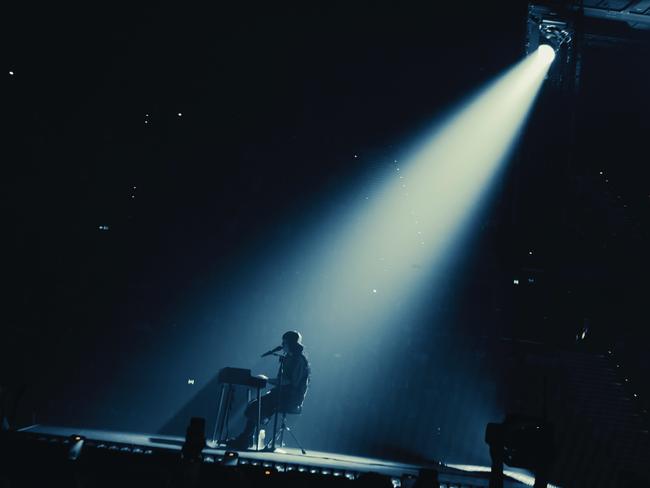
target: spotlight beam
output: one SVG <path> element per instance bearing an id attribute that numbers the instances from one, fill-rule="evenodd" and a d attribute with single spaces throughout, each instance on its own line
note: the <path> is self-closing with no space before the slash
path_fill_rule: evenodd
<path id="1" fill-rule="evenodd" d="M 486 195 L 515 144 L 553 57 L 545 47 L 530 55 L 461 106 L 445 120 L 424 135 L 405 156 L 398 168 L 387 173 L 370 193 L 368 203 L 343 220 L 338 240 L 333 243 L 336 250 L 329 263 L 321 266 L 328 271 L 328 284 L 337 300 L 346 304 L 337 318 L 347 324 L 372 323 L 376 327 L 377 321 L 394 320 L 394 307 L 411 296 L 418 296 L 419 285 L 453 257 L 453 249 L 460 249 L 458 239 L 466 232 L 468 223 L 480 208 L 479 204 Z M 316 298 L 313 306 L 324 312 Z M 375 300 L 377 293 L 382 294 L 383 300 Z M 354 329 L 365 329 L 357 325 Z"/>
<path id="2" fill-rule="evenodd" d="M 170 346 L 171 363 L 188 371 L 203 371 L 206 376 L 226 365 L 249 365 L 253 368 L 262 368 L 252 344 L 273 344 L 284 330 L 298 327 L 306 338 L 313 363 L 321 366 L 310 394 L 316 398 L 306 415 L 316 418 L 328 416 L 339 407 L 331 403 L 345 394 L 350 403 L 363 405 L 369 392 L 378 391 L 383 375 L 377 364 L 380 345 L 419 325 L 420 311 L 433 308 L 431 290 L 440 287 L 457 258 L 467 251 L 465 240 L 511 153 L 553 58 L 543 49 L 529 55 L 464 103 L 425 133 L 399 158 L 400 162 L 378 178 L 371 190 L 358 192 L 345 199 L 347 206 L 337 208 L 328 219 L 318 224 L 296 222 L 294 227 L 307 229 L 264 257 L 266 261 L 241 279 L 242 284 L 227 298 L 215 296 L 221 305 L 206 307 L 205 316 L 215 317 L 204 334 L 193 334 L 193 339 L 182 338 L 186 347 Z M 382 351 L 383 368 L 408 368 L 388 351 Z M 187 394 L 173 396 L 178 409 L 189 399 Z M 476 421 L 483 427 L 490 419 L 488 411 Z M 351 376 L 344 374 L 351 368 L 358 372 Z"/>

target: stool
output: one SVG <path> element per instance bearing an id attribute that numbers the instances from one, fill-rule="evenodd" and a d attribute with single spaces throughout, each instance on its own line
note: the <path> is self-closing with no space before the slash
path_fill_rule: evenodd
<path id="1" fill-rule="evenodd" d="M 302 411 L 302 404 L 293 409 L 285 409 L 281 411 L 276 411 L 274 421 L 273 436 L 270 442 L 270 446 L 267 444 L 267 449 L 274 452 L 276 448 L 276 441 L 279 441 L 280 447 L 284 447 L 284 431 L 288 432 L 300 449 L 303 455 L 307 454 L 304 448 L 303 448 L 291 429 L 287 424 L 286 419 L 287 415 L 300 415 Z M 278 414 L 281 414 L 281 424 L 278 432 L 277 426 Z"/>

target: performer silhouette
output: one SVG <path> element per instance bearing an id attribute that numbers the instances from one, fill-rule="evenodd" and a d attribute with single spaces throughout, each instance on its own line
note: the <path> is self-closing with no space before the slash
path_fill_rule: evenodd
<path id="1" fill-rule="evenodd" d="M 269 379 L 269 383 L 275 387 L 261 397 L 261 413 L 262 425 L 266 424 L 275 412 L 295 412 L 301 408 L 310 382 L 310 366 L 303 352 L 302 335 L 296 331 L 289 331 L 282 335 L 282 355 L 279 355 L 280 365 L 277 377 Z M 228 441 L 228 447 L 235 449 L 247 449 L 253 444 L 258 408 L 257 399 L 249 403 L 245 411 L 246 424 L 241 434 L 235 438 Z"/>

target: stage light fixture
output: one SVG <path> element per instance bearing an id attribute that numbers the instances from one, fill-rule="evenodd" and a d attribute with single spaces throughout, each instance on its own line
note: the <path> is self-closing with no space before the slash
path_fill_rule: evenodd
<path id="1" fill-rule="evenodd" d="M 540 47 L 545 45 L 557 52 L 562 46 L 571 42 L 572 38 L 571 34 L 564 22 L 543 20 L 539 25 L 540 34 L 543 40 L 542 41 Z"/>
<path id="2" fill-rule="evenodd" d="M 225 466 L 236 466 L 239 462 L 239 455 L 237 452 L 233 451 L 226 451 L 222 460 L 221 464 Z M 243 460 L 242 460 L 241 464 L 246 464 L 248 463 Z"/>
<path id="3" fill-rule="evenodd" d="M 71 441 L 72 445 L 69 449 L 68 454 L 68 459 L 72 461 L 76 461 L 81 455 L 85 440 L 85 437 L 78 435 L 74 435 L 69 438 L 69 441 Z"/>
<path id="4" fill-rule="evenodd" d="M 549 64 L 554 60 L 555 56 L 555 51 L 551 45 L 547 44 L 541 44 L 538 49 L 537 52 L 542 61 Z"/>
<path id="5" fill-rule="evenodd" d="M 549 7 L 540 5 L 530 5 L 528 15 L 527 28 L 526 53 L 529 54 L 538 50 L 540 46 L 545 45 L 549 46 L 558 56 L 562 53 L 566 57 L 570 57 L 570 52 L 573 47 L 572 42 L 574 35 L 574 27 L 572 21 L 564 16 L 559 12 Z"/>

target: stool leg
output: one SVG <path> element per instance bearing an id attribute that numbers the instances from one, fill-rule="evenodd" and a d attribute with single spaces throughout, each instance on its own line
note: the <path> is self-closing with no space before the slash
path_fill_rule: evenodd
<path id="1" fill-rule="evenodd" d="M 300 449 L 303 455 L 306 455 L 307 453 L 305 449 L 302 446 L 293 432 L 289 427 L 285 425 L 286 429 L 292 437 Z"/>
<path id="2" fill-rule="evenodd" d="M 256 425 L 255 446 L 255 450 L 259 450 L 260 429 L 261 423 L 261 389 L 257 388 L 256 398 L 257 402 L 257 410 Z"/>
<path id="3" fill-rule="evenodd" d="M 280 447 L 284 447 L 284 440 L 283 442 L 285 429 L 287 429 L 286 420 L 286 413 L 283 413 L 282 417 L 282 421 L 280 431 L 280 437 L 279 441 L 280 443 Z"/>

